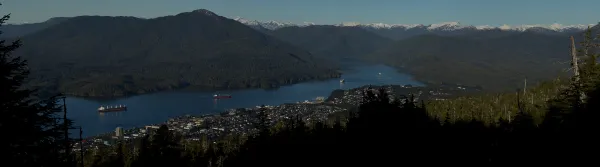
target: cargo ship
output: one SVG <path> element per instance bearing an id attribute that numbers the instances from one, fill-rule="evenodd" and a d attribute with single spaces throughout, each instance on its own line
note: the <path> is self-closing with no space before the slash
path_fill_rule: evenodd
<path id="1" fill-rule="evenodd" d="M 128 108 L 124 105 L 120 105 L 118 106 L 101 106 L 98 108 L 98 112 L 111 112 L 126 111 L 127 109 Z"/>
<path id="2" fill-rule="evenodd" d="M 214 99 L 225 99 L 232 98 L 232 96 L 228 94 L 216 94 L 212 97 L 214 97 Z"/>

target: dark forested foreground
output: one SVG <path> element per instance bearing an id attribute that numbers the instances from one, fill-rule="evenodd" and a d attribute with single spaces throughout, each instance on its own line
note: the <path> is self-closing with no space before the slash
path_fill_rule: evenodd
<path id="1" fill-rule="evenodd" d="M 65 147 L 68 148 L 68 136 L 64 134 L 71 126 L 71 122 L 67 119 L 61 119 L 60 113 L 62 110 L 55 97 L 44 100 L 36 98 L 37 93 L 33 90 L 22 89 L 22 85 L 29 72 L 25 61 L 18 57 L 12 56 L 11 53 L 21 45 L 20 41 L 8 42 L 1 40 L 0 43 L 0 131 L 3 132 L 0 147 L 0 162 L 5 166 L 37 167 L 40 166 L 64 166 L 70 163 L 66 161 Z M 9 18 L 9 14 L 0 18 L 0 26 Z"/>
<path id="2" fill-rule="evenodd" d="M 128 146 L 119 145 L 117 149 L 111 148 L 87 153 L 86 166 L 245 166 L 249 165 L 266 166 L 304 166 L 372 164 L 377 163 L 386 164 L 437 164 L 450 165 L 455 164 L 474 165 L 518 164 L 525 163 L 546 164 L 563 162 L 568 163 L 593 163 L 596 148 L 598 126 L 594 121 L 598 114 L 598 90 L 591 92 L 585 105 L 572 105 L 561 112 L 552 111 L 540 125 L 535 125 L 530 115 L 524 112 L 519 113 L 512 121 L 500 121 L 498 125 L 488 126 L 476 120 L 468 121 L 443 122 L 426 114 L 425 109 L 411 101 L 389 103 L 386 94 L 366 92 L 365 102 L 357 113 L 344 124 L 336 124 L 329 126 L 320 123 L 310 124 L 291 120 L 280 126 L 269 129 L 262 123 L 257 124 L 261 131 L 259 135 L 245 139 L 233 137 L 226 141 L 215 143 L 204 141 L 182 142 L 176 135 L 169 132 L 166 126 L 162 127 L 152 136 Z"/>

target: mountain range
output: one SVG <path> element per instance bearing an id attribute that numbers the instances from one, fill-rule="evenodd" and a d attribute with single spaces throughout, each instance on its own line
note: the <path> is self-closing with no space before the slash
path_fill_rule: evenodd
<path id="1" fill-rule="evenodd" d="M 272 88 L 305 80 L 338 77 L 336 62 L 342 59 L 353 59 L 390 65 L 411 74 L 418 80 L 431 84 L 445 82 L 480 86 L 487 90 L 506 90 L 521 86 L 524 78 L 533 83 L 566 74 L 560 72 L 568 66 L 559 62 L 568 61 L 568 36 L 575 35 L 579 41 L 585 25 L 556 27 L 524 26 L 517 28 L 474 26 L 462 26 L 457 23 L 422 25 L 352 24 L 328 25 L 318 25 L 314 24 L 298 25 L 273 22 L 248 21 L 240 18 L 226 18 L 204 9 L 174 15 L 148 19 L 129 17 L 83 16 L 69 18 L 51 19 L 42 23 L 1 26 L 0 30 L 5 31 L 3 38 L 21 38 L 24 45 L 16 54 L 29 59 L 34 75 L 32 83 L 36 86 L 48 87 L 80 96 L 120 96 L 186 87 L 196 87 L 214 89 L 248 88 L 253 87 Z M 593 26 L 592 30 L 598 30 L 599 26 Z"/>
<path id="2" fill-rule="evenodd" d="M 501 26 L 479 25 L 481 26 L 466 25 L 462 25 L 458 22 L 446 22 L 428 25 L 420 24 L 393 24 L 377 23 L 363 24 L 351 22 L 346 23 L 334 24 L 329 26 L 346 27 L 359 27 L 396 40 L 408 38 L 414 36 L 430 33 L 441 35 L 452 35 L 477 32 L 478 31 L 501 31 L 507 33 L 534 32 L 549 34 L 573 33 L 582 31 L 589 27 L 595 26 L 593 24 L 563 25 L 556 23 L 549 25 L 541 25 L 537 24 L 533 25 L 528 25 L 510 26 L 505 24 Z M 318 25 L 313 23 L 297 24 L 273 21 L 266 21 L 248 20 L 237 16 L 234 20 L 235 20 L 247 25 L 258 30 L 275 30 L 288 27 L 305 27 Z"/>
<path id="3" fill-rule="evenodd" d="M 1 29 L 3 33 L 3 38 L 11 38 L 20 37 L 28 34 L 33 33 L 54 25 L 61 23 L 61 22 L 69 19 L 69 17 L 55 17 L 43 22 L 38 23 L 18 24 L 14 24 L 2 25 L 2 27 L 0 27 L 0 31 Z"/>
<path id="4" fill-rule="evenodd" d="M 484 30 L 497 29 L 509 31 L 525 31 L 532 28 L 542 28 L 555 31 L 562 32 L 571 32 L 580 31 L 585 29 L 589 26 L 593 26 L 596 24 L 586 24 L 568 25 L 564 25 L 556 23 L 549 25 L 534 24 L 530 25 L 524 25 L 512 26 L 504 24 L 502 26 L 478 25 L 480 26 L 466 25 L 461 25 L 460 22 L 445 22 L 427 25 L 421 24 L 395 24 L 377 23 L 373 23 L 363 24 L 355 22 L 344 22 L 346 23 L 334 24 L 330 24 L 333 26 L 344 26 L 359 27 L 379 29 L 391 29 L 395 28 L 404 29 L 420 29 L 422 28 L 433 31 L 437 30 L 440 31 L 451 31 L 463 29 L 471 29 Z M 294 27 L 292 26 L 301 27 L 312 26 L 317 24 L 310 22 L 306 22 L 303 24 L 298 24 L 274 21 L 266 21 L 250 20 L 239 17 L 235 17 L 234 20 L 238 21 L 247 25 L 261 27 L 267 29 L 273 30 L 286 27 Z"/>
<path id="5" fill-rule="evenodd" d="M 292 27 L 325 26 L 348 27 L 357 27 L 376 32 L 381 32 L 378 34 L 392 34 L 393 32 L 400 33 L 404 32 L 412 35 L 407 35 L 403 38 L 430 33 L 435 33 L 439 35 L 450 34 L 458 32 L 492 31 L 515 32 L 539 32 L 549 34 L 572 33 L 579 32 L 595 25 L 596 24 L 587 24 L 565 25 L 556 23 L 549 25 L 534 24 L 528 25 L 519 25 L 513 26 L 504 24 L 500 26 L 480 25 L 463 25 L 459 22 L 445 22 L 427 25 L 423 24 L 398 24 L 372 23 L 364 24 L 353 22 L 348 22 L 337 24 L 323 25 L 310 22 L 306 22 L 302 24 L 297 24 L 285 22 L 271 21 L 262 21 L 245 19 L 241 17 L 236 17 L 232 19 L 255 29 L 263 31 L 267 30 L 276 30 L 281 28 Z M 69 19 L 69 17 L 55 17 L 43 22 L 38 23 L 12 24 L 5 25 L 1 28 L 6 33 L 5 37 L 21 36 L 42 29 Z"/>
<path id="6" fill-rule="evenodd" d="M 314 79 L 339 77 L 334 64 L 313 56 L 307 51 L 257 31 L 231 19 L 219 16 L 207 10 L 196 10 L 175 15 L 149 19 L 131 17 L 83 16 L 70 18 L 59 23 L 21 37 L 24 45 L 14 53 L 27 59 L 32 70 L 32 86 L 50 87 L 70 95 L 99 97 L 122 96 L 188 87 L 207 89 L 263 88 L 275 88 L 281 85 Z"/>

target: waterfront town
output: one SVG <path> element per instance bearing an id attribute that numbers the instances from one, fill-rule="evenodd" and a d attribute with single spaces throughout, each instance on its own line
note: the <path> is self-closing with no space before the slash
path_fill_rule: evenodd
<path id="1" fill-rule="evenodd" d="M 422 87 L 414 87 L 410 85 L 391 85 L 387 86 L 365 86 L 348 90 L 334 90 L 328 98 L 318 97 L 314 100 L 307 100 L 302 102 L 283 104 L 276 106 L 258 106 L 247 108 L 230 109 L 224 112 L 218 114 L 197 116 L 188 115 L 169 119 L 163 123 L 130 129 L 124 129 L 118 126 L 114 132 L 104 134 L 91 137 L 74 144 L 74 151 L 78 151 L 82 148 L 85 149 L 96 148 L 101 145 L 111 145 L 120 140 L 132 140 L 150 134 L 164 124 L 172 131 L 179 133 L 187 140 L 200 140 L 201 136 L 205 136 L 209 139 L 218 139 L 230 134 L 243 135 L 253 134 L 258 131 L 255 126 L 258 121 L 257 114 L 261 111 L 265 112 L 271 125 L 287 119 L 294 119 L 299 118 L 306 122 L 326 121 L 332 114 L 342 112 L 358 105 L 363 95 L 363 91 L 368 90 L 376 91 L 380 88 L 384 88 L 391 100 L 402 98 L 400 95 L 412 95 L 416 102 L 420 99 L 437 100 L 443 100 L 459 94 L 470 93 L 479 91 L 475 88 L 453 85 L 445 85 Z M 79 144 L 83 143 L 83 147 Z"/>

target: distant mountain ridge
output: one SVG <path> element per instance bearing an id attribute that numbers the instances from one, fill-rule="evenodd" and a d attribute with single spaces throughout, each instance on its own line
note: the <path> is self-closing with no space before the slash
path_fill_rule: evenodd
<path id="1" fill-rule="evenodd" d="M 324 26 L 347 27 L 358 27 L 372 32 L 378 35 L 395 40 L 400 40 L 421 35 L 430 34 L 434 34 L 444 36 L 451 36 L 471 34 L 478 34 L 484 37 L 503 36 L 527 32 L 537 33 L 547 35 L 566 35 L 580 32 L 586 29 L 586 28 L 594 26 L 594 24 L 562 25 L 557 23 L 550 25 L 527 25 L 511 26 L 507 25 L 497 26 L 481 25 L 483 26 L 463 25 L 458 22 L 447 22 L 427 25 L 421 24 L 391 24 L 379 23 L 365 24 L 350 22 L 328 25 L 320 25 L 312 23 L 297 24 L 273 21 L 265 21 L 249 20 L 237 17 L 233 20 L 235 20 L 262 32 L 268 33 L 268 31 L 276 31 L 280 29 L 291 27 L 298 27 L 303 28 L 313 26 Z"/>
<path id="2" fill-rule="evenodd" d="M 375 23 L 364 24 L 353 22 L 348 22 L 337 24 L 316 24 L 311 22 L 307 22 L 303 24 L 296 24 L 287 22 L 269 21 L 248 20 L 237 16 L 234 20 L 235 20 L 250 26 L 259 26 L 267 29 L 274 30 L 280 28 L 293 26 L 302 27 L 313 25 L 322 25 L 345 26 L 353 26 L 378 29 L 422 29 L 444 31 L 452 31 L 464 29 L 470 29 L 483 30 L 498 29 L 508 31 L 525 31 L 532 28 L 541 28 L 561 32 L 568 32 L 581 31 L 585 29 L 589 26 L 593 26 L 596 24 L 587 24 L 565 25 L 557 23 L 549 25 L 534 24 L 530 25 L 519 25 L 513 26 L 504 24 L 501 26 L 479 25 L 463 25 L 459 22 L 445 22 L 426 25 L 424 24 L 397 24 Z"/>
<path id="3" fill-rule="evenodd" d="M 306 49 L 317 56 L 327 58 L 334 60 L 345 59 L 361 59 L 365 56 L 374 51 L 391 44 L 392 40 L 358 27 L 344 27 L 321 25 L 313 25 L 315 26 L 299 27 L 287 27 L 264 32 L 277 38 L 288 42 L 296 46 Z"/>
<path id="4" fill-rule="evenodd" d="M 328 26 L 349 27 L 359 27 L 373 32 L 377 34 L 397 40 L 419 35 L 430 33 L 441 35 L 452 35 L 477 32 L 488 32 L 492 31 L 506 33 L 535 32 L 550 35 L 563 35 L 582 31 L 589 27 L 596 25 L 594 24 L 587 24 L 565 25 L 556 23 L 549 25 L 534 24 L 530 25 L 519 25 L 513 26 L 504 24 L 500 26 L 480 25 L 463 25 L 459 22 L 445 22 L 427 25 L 423 24 L 399 24 L 371 23 L 365 24 L 353 22 L 348 22 L 337 24 L 317 24 L 310 22 L 305 22 L 302 24 L 296 24 L 287 22 L 271 21 L 262 21 L 245 19 L 241 17 L 234 17 L 232 19 L 262 32 L 270 31 L 288 27 Z M 40 23 L 12 24 L 4 25 L 0 29 L 4 31 L 6 37 L 14 37 L 23 36 L 61 22 L 71 17 L 56 17 Z"/>
<path id="5" fill-rule="evenodd" d="M 37 23 L 16 24 L 12 24 L 2 25 L 0 29 L 3 33 L 2 37 L 5 38 L 12 38 L 24 36 L 28 34 L 36 32 L 46 28 L 57 24 L 69 19 L 69 17 L 54 17 L 43 22 Z"/>
<path id="6" fill-rule="evenodd" d="M 396 41 L 388 47 L 379 50 L 365 57 L 375 62 L 384 63 L 401 69 L 414 75 L 419 81 L 437 84 L 444 82 L 454 83 L 474 86 L 478 85 L 489 91 L 509 91 L 523 86 L 523 80 L 527 79 L 528 84 L 533 84 L 560 76 L 569 75 L 563 70 L 568 69 L 568 64 L 560 63 L 569 61 L 569 39 L 562 36 L 548 35 L 530 32 L 511 34 L 505 34 L 491 38 L 476 38 L 480 35 L 468 36 L 463 35 L 457 36 L 444 36 L 433 34 L 418 36 Z"/>

